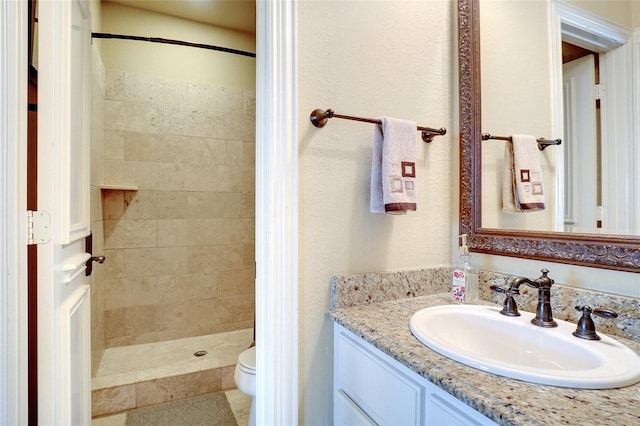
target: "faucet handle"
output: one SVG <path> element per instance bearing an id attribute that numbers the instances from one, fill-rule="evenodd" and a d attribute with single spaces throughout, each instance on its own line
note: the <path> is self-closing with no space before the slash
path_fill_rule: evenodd
<path id="1" fill-rule="evenodd" d="M 589 306 L 575 306 L 575 309 L 582 312 L 582 316 L 578 322 L 576 330 L 572 334 L 577 337 L 589 340 L 600 340 L 600 338 L 596 332 L 595 325 L 591 317 L 592 314 L 605 318 L 616 318 L 619 316 L 616 312 L 606 309 L 597 307 L 593 308 Z"/>
<path id="2" fill-rule="evenodd" d="M 489 287 L 493 292 L 506 294 L 506 298 L 504 302 L 503 308 L 500 313 L 507 316 L 520 316 L 518 309 L 517 304 L 513 296 L 519 293 L 517 288 L 515 289 L 510 286 L 508 289 L 506 289 L 497 285 L 493 285 Z"/>

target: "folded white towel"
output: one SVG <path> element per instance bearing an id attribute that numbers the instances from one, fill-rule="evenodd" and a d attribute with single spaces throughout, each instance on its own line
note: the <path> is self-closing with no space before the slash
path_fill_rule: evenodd
<path id="1" fill-rule="evenodd" d="M 372 166 L 370 211 L 374 213 L 404 214 L 408 211 L 416 211 L 416 176 L 415 169 L 417 127 L 415 122 L 397 119 L 381 117 L 382 124 L 375 126 Z"/>
<path id="2" fill-rule="evenodd" d="M 503 212 L 527 212 L 545 210 L 542 172 L 539 159 L 539 150 L 536 138 L 529 135 L 512 135 L 512 142 L 506 142 L 504 161 L 503 186 Z"/>

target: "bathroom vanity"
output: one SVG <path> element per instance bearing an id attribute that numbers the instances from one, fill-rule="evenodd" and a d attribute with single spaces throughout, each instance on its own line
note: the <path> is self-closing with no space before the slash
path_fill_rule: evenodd
<path id="1" fill-rule="evenodd" d="M 409 328 L 409 320 L 414 313 L 424 308 L 452 303 L 448 292 L 332 309 L 328 314 L 334 321 L 334 424 L 355 424 L 484 425 L 491 424 L 514 425 L 606 424 L 617 425 L 640 424 L 640 384 L 616 389 L 594 390 L 544 386 L 491 374 L 469 367 L 438 354 L 425 346 L 414 337 Z M 615 337 L 635 352 L 640 354 L 640 341 Z"/>

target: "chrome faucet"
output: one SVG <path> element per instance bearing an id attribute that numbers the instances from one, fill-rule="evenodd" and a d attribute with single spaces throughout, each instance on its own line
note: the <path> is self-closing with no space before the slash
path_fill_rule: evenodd
<path id="1" fill-rule="evenodd" d="M 508 290 L 496 286 L 492 286 L 492 290 L 507 294 L 503 309 L 500 313 L 507 316 L 519 316 L 517 305 L 512 295 L 519 295 L 519 288 L 523 283 L 533 288 L 537 288 L 539 292 L 535 318 L 531 320 L 534 325 L 547 328 L 557 327 L 557 322 L 553 320 L 550 298 L 551 294 L 550 290 L 555 281 L 547 276 L 549 271 L 546 269 L 541 269 L 542 276 L 534 280 L 523 277 L 519 277 L 513 280 Z"/>

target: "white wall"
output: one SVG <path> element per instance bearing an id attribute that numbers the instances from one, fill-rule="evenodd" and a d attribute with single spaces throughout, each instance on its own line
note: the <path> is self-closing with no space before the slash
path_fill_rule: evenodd
<path id="1" fill-rule="evenodd" d="M 299 211 L 299 269 L 300 403 L 301 425 L 331 424 L 332 346 L 331 322 L 324 317 L 329 305 L 331 275 L 336 273 L 378 271 L 450 262 L 450 232 L 452 221 L 452 201 L 455 191 L 453 152 L 459 136 L 453 132 L 453 91 L 456 74 L 453 62 L 454 1 L 306 1 L 298 3 Z M 390 116 L 415 121 L 420 125 L 447 128 L 448 134 L 427 145 L 417 137 L 418 211 L 400 217 L 369 213 L 370 170 L 374 125 L 334 118 L 322 129 L 314 128 L 307 117 L 316 108 L 333 108 L 337 113 L 368 117 Z"/>

